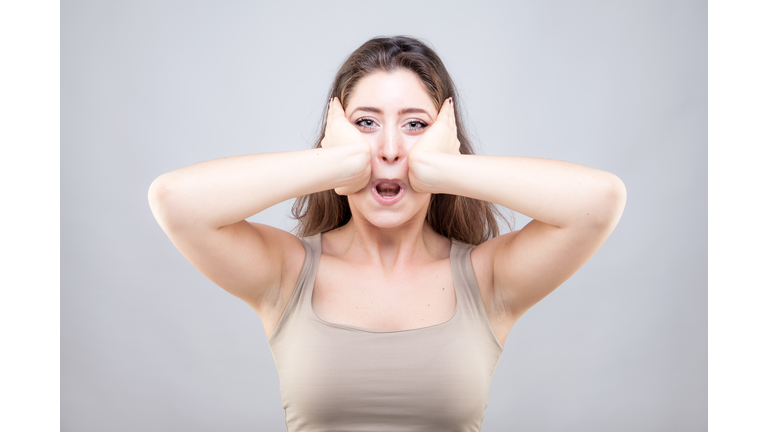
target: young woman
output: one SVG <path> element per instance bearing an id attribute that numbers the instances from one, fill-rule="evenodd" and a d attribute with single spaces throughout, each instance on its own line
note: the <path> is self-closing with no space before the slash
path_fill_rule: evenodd
<path id="1" fill-rule="evenodd" d="M 288 431 L 479 431 L 487 404 L 490 381 L 509 331 L 523 313 L 565 281 L 595 253 L 615 227 L 623 210 L 626 192 L 623 183 L 610 173 L 566 162 L 531 158 L 474 155 L 459 117 L 454 86 L 442 62 L 431 48 L 410 37 L 372 38 L 352 54 L 339 71 L 331 90 L 323 136 L 311 150 L 241 156 L 209 161 L 164 174 L 154 181 L 149 190 L 150 206 L 159 223 L 182 254 L 212 281 L 250 305 L 262 320 L 279 374 Z M 245 219 L 273 205 L 294 197 L 299 236 Z M 492 202 L 534 218 L 523 229 L 500 236 Z"/>

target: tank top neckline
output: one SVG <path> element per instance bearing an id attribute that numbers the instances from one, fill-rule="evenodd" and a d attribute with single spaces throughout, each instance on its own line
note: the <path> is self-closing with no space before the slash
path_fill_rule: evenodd
<path id="1" fill-rule="evenodd" d="M 314 274 L 311 275 L 311 279 L 308 288 L 307 296 L 308 308 L 313 319 L 326 326 L 342 329 L 378 334 L 408 333 L 437 328 L 449 325 L 456 320 L 461 308 L 461 297 L 457 291 L 458 285 L 454 277 L 455 271 L 455 267 L 457 264 L 455 254 L 457 248 L 455 246 L 456 240 L 451 238 L 451 245 L 449 254 L 449 258 L 451 271 L 451 278 L 454 289 L 454 295 L 456 299 L 456 305 L 453 315 L 447 320 L 443 322 L 422 327 L 397 330 L 378 330 L 349 324 L 335 323 L 324 320 L 315 313 L 312 303 L 312 297 L 314 290 L 315 280 L 319 267 L 319 263 L 322 252 L 322 234 L 317 234 L 318 251 L 313 258 L 314 262 L 313 264 Z"/>

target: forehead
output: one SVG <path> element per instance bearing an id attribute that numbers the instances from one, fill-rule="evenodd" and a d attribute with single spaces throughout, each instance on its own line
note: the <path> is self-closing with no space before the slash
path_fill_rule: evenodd
<path id="1" fill-rule="evenodd" d="M 361 79 L 354 88 L 350 96 L 347 106 L 353 108 L 357 106 L 373 106 L 385 109 L 389 107 L 398 109 L 404 107 L 413 107 L 425 109 L 429 112 L 436 112 L 432 99 L 425 89 L 424 85 L 415 73 L 407 70 L 398 70 L 391 72 L 376 72 Z"/>

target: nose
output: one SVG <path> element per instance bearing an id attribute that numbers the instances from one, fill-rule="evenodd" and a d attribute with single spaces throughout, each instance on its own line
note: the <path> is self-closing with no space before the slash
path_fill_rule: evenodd
<path id="1" fill-rule="evenodd" d="M 402 137 L 398 130 L 393 130 L 390 128 L 384 128 L 379 137 L 378 150 L 377 155 L 380 160 L 385 163 L 391 164 L 402 161 L 405 156 L 404 142 Z"/>

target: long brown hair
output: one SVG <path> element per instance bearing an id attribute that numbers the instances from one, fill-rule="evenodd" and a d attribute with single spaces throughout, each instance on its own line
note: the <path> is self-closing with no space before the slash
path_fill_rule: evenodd
<path id="1" fill-rule="evenodd" d="M 369 40 L 352 53 L 339 69 L 327 98 L 338 97 L 345 108 L 352 91 L 361 78 L 377 72 L 390 72 L 402 69 L 412 71 L 420 78 L 438 111 L 447 98 L 452 97 L 455 111 L 457 131 L 461 154 L 475 154 L 462 120 L 460 107 L 453 82 L 441 60 L 433 50 L 423 42 L 409 37 L 398 36 L 389 38 L 379 37 Z M 505 219 L 493 203 L 466 197 L 446 194 L 433 194 L 427 212 L 426 221 L 438 234 L 470 244 L 477 245 L 500 234 L 497 218 Z M 292 215 L 298 222 L 297 235 L 304 237 L 329 231 L 344 225 L 351 219 L 351 213 L 347 197 L 338 195 L 333 189 L 298 197 L 292 207 Z M 326 104 L 319 136 L 313 148 L 320 148 L 327 116 Z"/>

